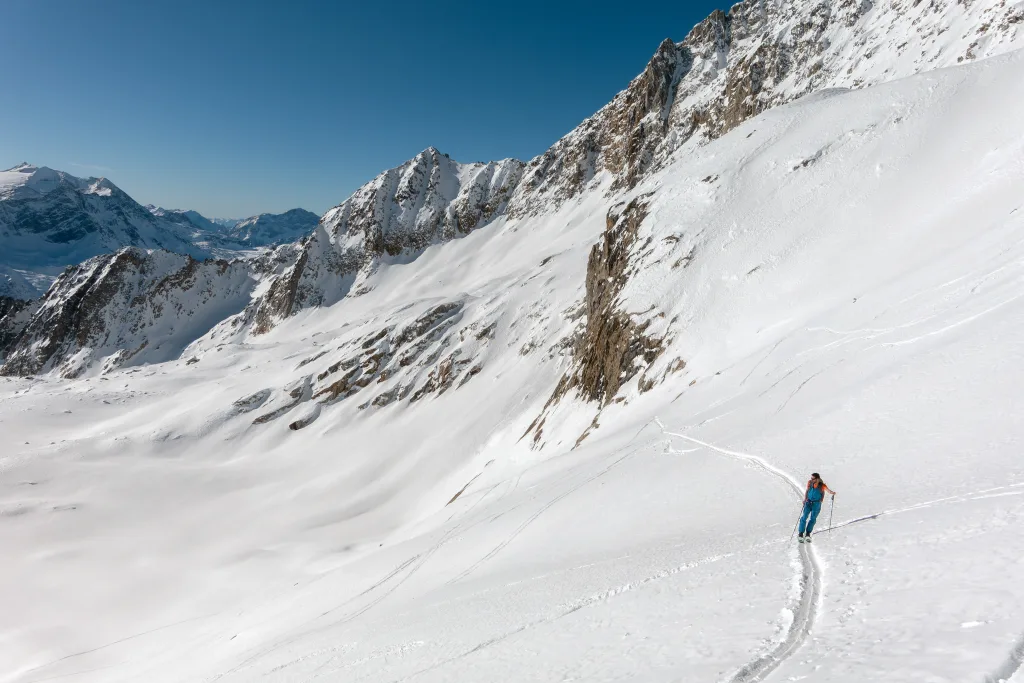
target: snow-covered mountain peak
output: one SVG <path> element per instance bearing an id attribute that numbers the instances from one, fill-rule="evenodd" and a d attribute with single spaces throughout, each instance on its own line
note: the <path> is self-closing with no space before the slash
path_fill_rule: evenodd
<path id="1" fill-rule="evenodd" d="M 0 174 L 0 266 L 36 273 L 54 274 L 65 267 L 100 254 L 112 252 L 125 246 L 159 248 L 200 257 L 207 256 L 206 250 L 198 245 L 177 225 L 152 214 L 106 178 L 80 178 L 68 173 L 43 166 L 22 164 Z"/>
<path id="2" fill-rule="evenodd" d="M 0 172 L 0 200 L 15 199 L 23 197 L 44 195 L 58 187 L 63 182 L 68 183 L 77 189 L 81 187 L 81 183 L 74 177 L 44 166 L 40 167 L 27 163 L 23 163 L 6 171 Z"/>
<path id="3" fill-rule="evenodd" d="M 103 177 L 95 177 L 81 178 L 68 173 L 43 166 L 24 163 L 0 173 L 0 200 L 12 200 L 39 197 L 50 193 L 59 188 L 83 193 L 109 197 L 115 193 L 123 193 L 114 183 Z"/>
<path id="4" fill-rule="evenodd" d="M 359 189 L 346 201 L 324 214 L 316 230 L 304 242 L 294 264 L 277 278 L 247 314 L 256 332 L 267 331 L 280 320 L 308 306 L 329 305 L 345 297 L 350 291 L 365 292 L 365 279 L 383 262 L 396 259 L 411 259 L 432 244 L 448 241 L 486 224 L 502 214 L 522 175 L 524 163 L 514 159 L 485 163 L 460 164 L 431 146 L 400 166 L 387 170 Z"/>
<path id="5" fill-rule="evenodd" d="M 224 239 L 249 248 L 274 246 L 297 241 L 310 234 L 317 224 L 320 217 L 316 214 L 301 208 L 295 208 L 280 214 L 264 213 L 236 221 L 226 221 L 222 219 L 203 220 L 210 225 L 212 229 L 220 233 Z"/>
<path id="6" fill-rule="evenodd" d="M 22 178 L 27 180 L 27 178 L 37 172 L 41 168 L 28 162 L 22 162 L 10 168 L 0 171 L 0 174 L 19 174 Z M 16 176 L 8 180 L 14 180 L 18 177 Z"/>
<path id="7" fill-rule="evenodd" d="M 107 197 L 111 196 L 114 192 L 120 190 L 112 182 L 105 178 L 99 178 L 95 179 L 89 179 L 89 183 L 85 192 L 89 194 L 93 194 Z"/>

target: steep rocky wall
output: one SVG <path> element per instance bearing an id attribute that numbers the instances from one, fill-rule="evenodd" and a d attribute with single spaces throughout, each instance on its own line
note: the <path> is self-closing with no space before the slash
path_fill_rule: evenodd
<path id="1" fill-rule="evenodd" d="M 643 195 L 609 209 L 606 219 L 606 227 L 601 240 L 592 247 L 588 259 L 584 300 L 585 322 L 570 339 L 570 367 L 560 379 L 541 412 L 528 427 L 522 438 L 530 437 L 535 448 L 542 446 L 546 421 L 565 397 L 574 397 L 596 403 L 602 408 L 616 398 L 623 386 L 656 361 L 664 346 L 664 341 L 647 333 L 651 318 L 633 315 L 621 309 L 619 297 L 636 268 L 634 262 L 637 249 L 643 246 L 637 244 L 640 226 L 648 215 L 649 195 Z M 584 439 L 589 429 L 578 438 Z"/>
<path id="2" fill-rule="evenodd" d="M 661 341 L 645 335 L 649 323 L 637 320 L 619 307 L 619 296 L 631 274 L 630 258 L 635 246 L 640 225 L 647 216 L 647 196 L 634 199 L 624 207 L 617 207 L 608 213 L 606 230 L 600 243 L 593 247 L 589 256 L 586 281 L 586 326 L 581 341 L 574 354 L 576 369 L 569 377 L 566 389 L 576 389 L 588 400 L 608 403 L 618 392 L 620 387 L 657 358 L 661 351 Z"/>
<path id="3" fill-rule="evenodd" d="M 9 348 L 13 346 L 40 306 L 40 300 L 28 301 L 0 296 L 0 363 L 7 356 Z"/>
<path id="4" fill-rule="evenodd" d="M 640 315 L 630 314 L 621 308 L 620 296 L 627 283 L 636 272 L 637 252 L 650 245 L 637 243 L 640 227 L 647 216 L 651 195 L 647 194 L 614 206 L 609 210 L 602 239 L 592 247 L 588 258 L 584 303 L 585 323 L 572 340 L 569 368 L 559 381 L 540 414 L 529 426 L 522 437 L 531 436 L 535 448 L 542 444 L 546 420 L 565 397 L 575 397 L 598 404 L 602 408 L 618 396 L 621 388 L 657 360 L 665 345 L 663 340 L 648 333 L 654 311 L 648 311 Z M 641 379 L 641 391 L 651 387 Z M 585 438 L 589 429 L 580 436 L 579 442 Z"/>

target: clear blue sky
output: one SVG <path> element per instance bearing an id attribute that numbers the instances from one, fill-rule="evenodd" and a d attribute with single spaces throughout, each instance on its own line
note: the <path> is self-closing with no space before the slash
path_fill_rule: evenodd
<path id="1" fill-rule="evenodd" d="M 350 2 L 174 0 L 22 0 L 4 4 L 0 26 L 0 169 L 25 161 L 83 175 L 105 175 L 139 201 L 174 208 L 192 208 L 212 217 L 234 217 L 301 206 L 321 214 L 381 171 L 399 164 L 431 145 L 461 161 L 533 157 L 607 102 L 641 70 L 665 36 L 678 41 L 719 3 L 708 0 L 625 3 L 516 0 Z"/>

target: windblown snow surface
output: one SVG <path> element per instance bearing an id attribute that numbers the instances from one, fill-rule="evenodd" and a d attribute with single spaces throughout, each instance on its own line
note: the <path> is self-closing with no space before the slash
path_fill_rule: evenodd
<path id="1" fill-rule="evenodd" d="M 376 273 L 370 293 L 290 318 L 269 334 L 234 345 L 200 340 L 180 360 L 78 380 L 4 379 L 0 387 L 0 548 L 0 681 L 294 682 L 639 681 L 1023 681 L 1024 644 L 1024 405 L 1024 54 L 1018 53 L 863 90 L 816 95 L 760 115 L 707 146 L 683 146 L 668 167 L 622 198 L 591 192 L 552 215 L 496 223 Z M 294 418 L 319 418 L 303 430 L 289 430 L 293 417 L 254 425 L 252 408 L 309 372 L 299 364 L 368 330 L 413 319 L 430 306 L 464 301 L 463 318 L 498 321 L 479 373 L 457 391 L 360 410 L 361 399 L 294 409 Z M 669 343 L 654 370 L 682 358 L 686 367 L 642 394 L 635 379 L 597 417 L 598 426 L 574 449 L 599 407 L 568 396 L 549 410 L 541 449 L 522 434 L 543 409 L 568 361 L 565 342 L 575 330 L 589 253 L 614 202 L 653 191 L 621 308 L 637 315 L 652 311 Z M 812 545 L 791 541 L 803 484 L 815 470 L 837 491 L 832 532 L 826 504 Z"/>

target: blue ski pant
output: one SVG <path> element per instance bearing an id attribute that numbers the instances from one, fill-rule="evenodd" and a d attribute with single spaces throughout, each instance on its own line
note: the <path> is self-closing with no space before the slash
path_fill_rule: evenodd
<path id="1" fill-rule="evenodd" d="M 799 534 L 811 534 L 822 505 L 822 501 L 804 501 L 802 513 L 799 523 Z"/>

